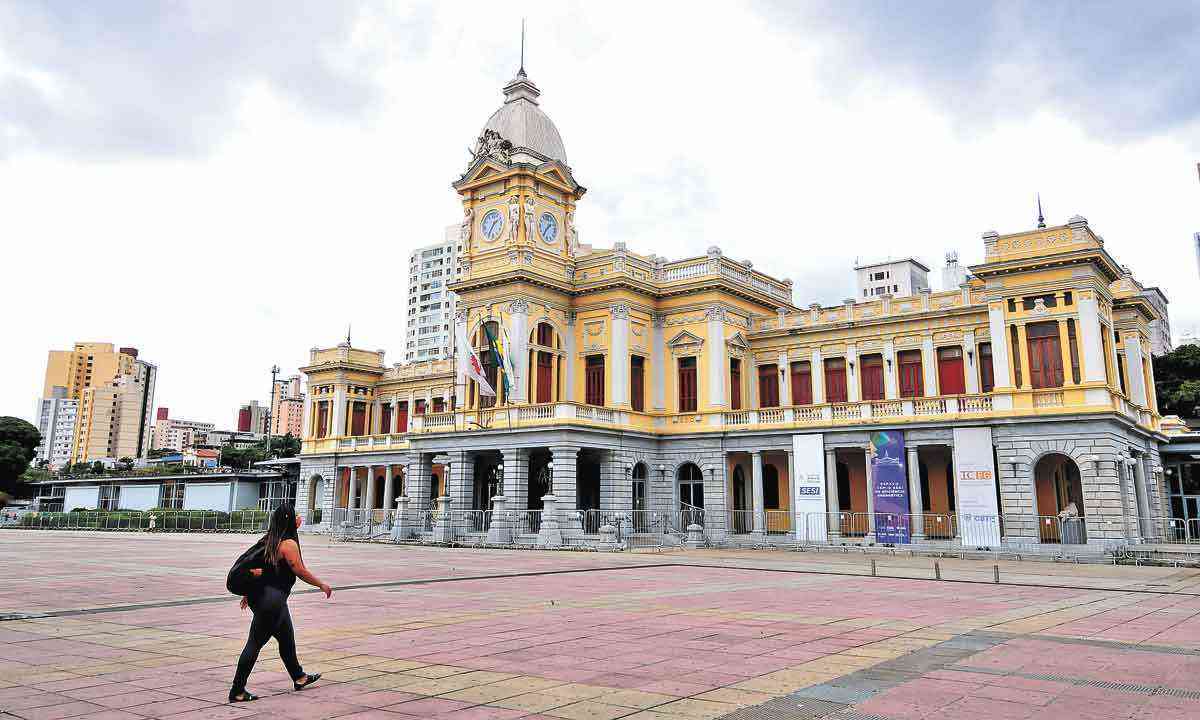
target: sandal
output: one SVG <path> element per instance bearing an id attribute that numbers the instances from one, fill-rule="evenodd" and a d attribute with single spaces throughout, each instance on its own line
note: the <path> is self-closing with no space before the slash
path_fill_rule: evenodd
<path id="1" fill-rule="evenodd" d="M 257 700 L 259 697 L 247 691 L 235 692 L 231 690 L 228 699 L 228 703 L 248 702 Z"/>
<path id="2" fill-rule="evenodd" d="M 313 674 L 307 674 L 305 683 L 299 683 L 294 681 L 294 689 L 298 691 L 314 683 L 321 678 L 321 673 L 315 673 Z"/>

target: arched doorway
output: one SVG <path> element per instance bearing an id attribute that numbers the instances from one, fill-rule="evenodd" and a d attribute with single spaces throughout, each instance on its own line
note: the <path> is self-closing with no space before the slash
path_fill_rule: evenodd
<path id="1" fill-rule="evenodd" d="M 733 486 L 732 490 L 733 502 L 733 534 L 745 534 L 751 531 L 752 525 L 749 513 L 751 502 L 749 485 L 746 481 L 744 468 L 739 464 L 733 469 Z"/>
<path id="2" fill-rule="evenodd" d="M 1080 473 L 1075 461 L 1064 454 L 1052 453 L 1044 456 L 1035 464 L 1034 474 L 1035 494 L 1040 541 L 1052 543 L 1086 543 L 1085 518 L 1086 513 L 1084 505 Z"/>
<path id="3" fill-rule="evenodd" d="M 789 530 L 786 514 L 780 512 L 783 493 L 780 486 L 780 475 L 776 465 L 769 463 L 764 463 L 762 468 L 763 478 L 763 494 L 764 526 L 768 533 L 781 533 Z"/>
<path id="4" fill-rule="evenodd" d="M 677 472 L 678 492 L 681 514 L 681 524 L 684 528 L 691 524 L 703 524 L 704 496 L 704 490 L 703 473 L 697 465 L 689 462 L 680 466 Z"/>
<path id="5" fill-rule="evenodd" d="M 312 524 L 319 524 L 322 520 L 321 516 L 322 510 L 322 500 L 324 492 L 324 478 L 319 474 L 314 474 L 308 480 L 306 510 L 308 514 L 307 521 Z"/>
<path id="6" fill-rule="evenodd" d="M 470 513 L 470 523 L 473 530 L 479 532 L 487 530 L 490 523 L 490 512 L 493 508 L 493 498 L 502 493 L 503 485 L 503 461 L 490 454 L 477 456 L 474 463 L 474 472 L 472 498 L 472 509 L 479 512 Z"/>

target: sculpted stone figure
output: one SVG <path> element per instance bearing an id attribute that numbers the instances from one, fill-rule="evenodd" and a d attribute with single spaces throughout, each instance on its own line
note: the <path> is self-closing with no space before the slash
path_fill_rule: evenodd
<path id="1" fill-rule="evenodd" d="M 573 217 L 573 211 L 567 211 L 565 218 L 565 232 L 568 252 L 571 257 L 575 257 L 578 253 L 579 246 L 578 239 Z"/>
<path id="2" fill-rule="evenodd" d="M 526 241 L 532 243 L 534 239 L 534 215 L 535 211 L 534 202 L 532 197 L 527 197 L 525 201 L 524 222 L 526 237 Z"/>
<path id="3" fill-rule="evenodd" d="M 518 231 L 520 220 L 520 204 L 517 196 L 511 196 L 508 202 L 508 214 L 509 218 L 508 227 L 509 237 L 510 241 L 515 242 L 518 240 Z"/>
<path id="4" fill-rule="evenodd" d="M 460 243 L 462 244 L 463 252 L 470 252 L 470 243 L 471 227 L 474 211 L 469 207 L 464 209 L 464 216 L 460 228 Z"/>

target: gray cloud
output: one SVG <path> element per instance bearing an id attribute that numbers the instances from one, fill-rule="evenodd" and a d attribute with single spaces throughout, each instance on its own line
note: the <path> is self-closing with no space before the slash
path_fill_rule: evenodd
<path id="1" fill-rule="evenodd" d="M 998 2 L 830 0 L 801 4 L 777 0 L 760 0 L 759 7 L 775 25 L 795 34 L 797 44 L 831 42 L 822 64 L 829 87 L 851 89 L 858 85 L 855 78 L 897 81 L 919 88 L 962 122 L 976 126 L 1045 109 L 1073 118 L 1095 136 L 1116 140 L 1137 139 L 1195 123 L 1200 119 L 1200 83 L 1196 82 L 1196 68 L 1200 66 L 1200 5 L 1192 0 L 1156 0 L 1152 2 L 1062 2 L 1049 0 Z"/>
<path id="2" fill-rule="evenodd" d="M 360 3 L 315 0 L 144 2 L 28 2 L 0 5 L 0 56 L 9 68 L 0 67 L 0 157 L 25 148 L 83 156 L 162 155 L 202 153 L 228 129 L 241 94 L 252 85 L 265 84 L 292 103 L 317 114 L 352 115 L 369 110 L 379 94 L 371 81 L 371 71 L 382 59 L 366 45 L 352 43 L 352 32 L 365 11 Z M 388 28 L 404 38 L 400 47 L 389 47 L 389 53 L 418 54 L 425 50 L 431 19 L 427 7 Z"/>

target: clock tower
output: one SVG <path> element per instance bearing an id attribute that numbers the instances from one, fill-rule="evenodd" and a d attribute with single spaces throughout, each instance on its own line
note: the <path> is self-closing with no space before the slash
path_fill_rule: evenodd
<path id="1" fill-rule="evenodd" d="M 500 276 L 533 273 L 563 284 L 568 283 L 569 271 L 579 247 L 574 221 L 576 203 L 586 191 L 573 177 L 559 131 L 539 106 L 540 91 L 521 68 L 503 89 L 504 103 L 491 115 L 474 144 L 466 171 L 452 184 L 461 197 L 464 208 L 460 231 L 465 267 L 460 283 L 470 285 L 485 278 L 493 282 Z"/>

